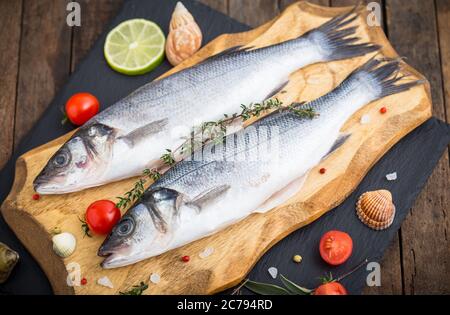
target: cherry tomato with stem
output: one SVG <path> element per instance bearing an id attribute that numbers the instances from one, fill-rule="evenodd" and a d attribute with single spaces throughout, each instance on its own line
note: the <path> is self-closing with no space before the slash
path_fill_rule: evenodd
<path id="1" fill-rule="evenodd" d="M 71 96 L 65 105 L 65 114 L 72 124 L 79 126 L 82 125 L 94 116 L 99 112 L 100 105 L 98 99 L 93 95 L 89 93 L 78 93 Z M 63 124 L 65 121 L 63 119 Z"/>
<path id="2" fill-rule="evenodd" d="M 316 288 L 314 292 L 314 295 L 348 295 L 347 291 L 343 285 L 338 282 L 334 281 L 335 282 L 331 282 L 325 283 Z"/>
<path id="3" fill-rule="evenodd" d="M 102 235 L 109 234 L 121 217 L 121 212 L 117 207 L 115 203 L 109 200 L 98 200 L 91 204 L 86 210 L 85 219 L 90 231 L 96 234 L 100 234 Z"/>

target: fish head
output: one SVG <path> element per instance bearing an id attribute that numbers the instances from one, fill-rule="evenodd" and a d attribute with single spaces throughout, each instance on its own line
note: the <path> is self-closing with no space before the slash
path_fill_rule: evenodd
<path id="1" fill-rule="evenodd" d="M 104 269 L 115 268 L 125 266 L 164 252 L 172 238 L 174 230 L 176 229 L 179 209 L 183 196 L 175 190 L 164 188 L 151 189 L 146 191 L 139 202 L 129 209 L 119 222 L 116 225 L 100 247 L 97 255 L 105 258 L 101 265 Z"/>
<path id="2" fill-rule="evenodd" d="M 112 145 L 115 134 L 114 129 L 102 124 L 95 123 L 81 128 L 52 156 L 43 169 L 35 179 L 33 183 L 35 191 L 42 194 L 65 193 L 76 191 L 89 186 L 91 181 L 100 177 L 106 168 L 108 159 L 112 153 Z"/>

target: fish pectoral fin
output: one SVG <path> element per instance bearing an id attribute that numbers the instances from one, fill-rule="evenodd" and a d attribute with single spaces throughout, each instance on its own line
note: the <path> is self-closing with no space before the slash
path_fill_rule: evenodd
<path id="1" fill-rule="evenodd" d="M 225 193 L 227 192 L 230 187 L 229 185 L 222 185 L 213 188 L 202 193 L 197 196 L 187 203 L 189 206 L 193 206 L 199 213 L 205 205 L 216 200 L 220 197 Z"/>
<path id="2" fill-rule="evenodd" d="M 165 118 L 160 120 L 154 121 L 148 124 L 138 128 L 131 132 L 123 136 L 119 137 L 119 139 L 121 139 L 125 141 L 130 147 L 134 146 L 135 144 L 144 139 L 150 135 L 155 134 L 162 131 L 162 129 L 168 124 L 168 120 L 169 119 Z"/>
<path id="3" fill-rule="evenodd" d="M 325 159 L 340 147 L 346 142 L 351 135 L 352 134 L 345 133 L 344 134 L 340 134 L 339 136 L 330 149 L 327 153 L 322 159 L 323 160 Z"/>
<path id="4" fill-rule="evenodd" d="M 304 175 L 296 179 L 291 182 L 286 186 L 277 192 L 272 195 L 262 204 L 256 209 L 252 212 L 264 213 L 286 202 L 296 194 L 299 192 L 305 181 L 308 173 L 305 173 Z"/>
<path id="5" fill-rule="evenodd" d="M 289 81 L 290 80 L 287 80 L 275 88 L 266 96 L 265 100 L 267 100 L 273 97 L 280 92 L 288 85 Z"/>

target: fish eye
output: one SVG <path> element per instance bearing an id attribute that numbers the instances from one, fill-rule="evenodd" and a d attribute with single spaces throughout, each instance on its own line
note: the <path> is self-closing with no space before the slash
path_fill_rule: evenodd
<path id="1" fill-rule="evenodd" d="M 66 166 L 69 162 L 69 157 L 68 153 L 64 152 L 60 152 L 62 153 L 57 154 L 54 159 L 53 162 L 56 167 L 62 167 Z"/>
<path id="2" fill-rule="evenodd" d="M 130 234 L 134 227 L 134 223 L 132 219 L 127 218 L 121 221 L 117 227 L 116 232 L 117 230 L 118 235 L 122 236 L 126 236 Z"/>

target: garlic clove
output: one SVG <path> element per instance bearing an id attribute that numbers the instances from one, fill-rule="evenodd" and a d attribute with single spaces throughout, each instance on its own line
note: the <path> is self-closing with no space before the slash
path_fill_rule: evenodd
<path id="1" fill-rule="evenodd" d="M 188 58 L 198 51 L 201 46 L 202 40 L 202 33 L 198 25 L 191 14 L 181 2 L 178 2 L 172 15 L 169 27 L 169 34 L 166 43 L 166 56 L 170 63 L 175 66 Z"/>
<path id="2" fill-rule="evenodd" d="M 52 239 L 54 252 L 59 256 L 63 258 L 66 258 L 73 254 L 75 250 L 76 246 L 76 239 L 74 235 L 70 233 L 66 232 L 55 235 Z"/>

